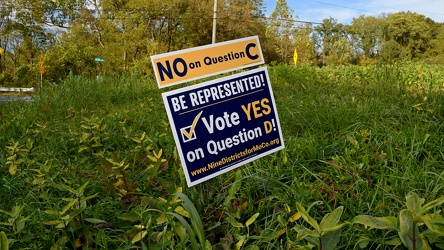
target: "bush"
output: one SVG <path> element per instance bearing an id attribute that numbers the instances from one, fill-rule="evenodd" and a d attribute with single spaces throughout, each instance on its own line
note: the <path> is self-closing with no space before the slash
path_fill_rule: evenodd
<path id="1" fill-rule="evenodd" d="M 0 74 L 0 86 L 6 87 L 10 87 L 14 86 L 14 81 L 13 77 L 10 73 L 6 72 L 4 72 Z"/>
<path id="2" fill-rule="evenodd" d="M 15 86 L 13 87 L 29 87 L 36 86 L 37 84 L 37 76 L 35 72 L 33 72 L 31 65 L 27 64 L 24 64 L 15 69 L 15 73 L 13 77 Z"/>

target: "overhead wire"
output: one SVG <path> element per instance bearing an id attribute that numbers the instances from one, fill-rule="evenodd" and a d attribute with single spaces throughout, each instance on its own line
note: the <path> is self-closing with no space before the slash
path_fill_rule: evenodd
<path id="1" fill-rule="evenodd" d="M 119 9 L 100 9 L 101 13 L 116 12 L 130 12 L 135 13 L 135 11 L 141 11 L 140 14 L 150 16 L 150 20 L 164 20 L 168 19 L 187 20 L 194 20 L 198 19 L 202 20 L 213 20 L 212 16 L 213 12 L 209 10 L 193 10 L 194 13 L 199 13 L 204 15 L 208 13 L 208 17 L 202 16 L 187 16 L 171 17 L 176 13 L 183 11 L 173 9 L 165 10 L 156 10 L 145 8 L 121 8 Z M 256 19 L 262 19 L 266 21 L 275 20 L 282 22 L 291 22 L 295 25 L 297 24 L 320 25 L 324 23 L 310 21 L 298 20 L 291 18 L 280 18 L 274 19 L 270 17 L 266 17 L 265 15 L 258 15 L 251 18 Z M 122 16 L 118 15 L 110 17 L 99 16 L 95 17 L 95 20 L 136 20 L 141 18 L 139 17 L 132 17 L 127 14 Z M 232 17 L 230 16 L 239 16 L 240 14 L 236 13 L 224 12 L 220 12 L 221 16 L 216 19 L 227 19 Z M 328 3 L 316 0 L 306 0 L 309 1 L 316 2 L 335 6 L 340 7 L 349 8 L 344 6 L 333 4 Z M 97 11 L 93 9 L 82 9 L 74 9 L 74 11 L 80 11 L 82 10 Z M 74 19 L 69 21 L 81 20 L 87 18 L 77 17 Z M 364 29 L 372 31 L 375 29 L 369 27 Z M 33 10 L 35 8 L 29 7 L 23 9 Z M 63 10 L 59 8 L 55 8 L 54 10 L 63 11 Z M 355 10 L 366 11 L 361 9 L 350 8 Z M 1 9 L 7 8 L 3 6 L 0 6 L 0 10 Z M 299 28 L 305 28 L 303 27 L 296 27 Z M 357 2 L 355 1 L 349 1 L 352 2 Z"/>
<path id="2" fill-rule="evenodd" d="M 305 1 L 309 1 L 323 4 L 337 7 L 348 9 L 355 10 L 363 12 L 366 12 L 380 14 L 372 11 L 371 11 L 360 9 L 344 6 L 336 4 L 329 3 L 316 0 L 307 0 Z"/>
<path id="3" fill-rule="evenodd" d="M 366 5 L 379 7 L 383 8 L 396 10 L 397 12 L 402 11 L 398 8 L 397 8 L 381 5 L 370 3 L 364 3 L 359 1 L 347 0 L 342 0 L 344 1 L 354 3 L 362 4 Z M 415 11 L 413 12 L 428 14 L 444 16 L 444 14 L 442 13 L 431 12 L 425 11 L 421 11 Z"/>
<path id="4" fill-rule="evenodd" d="M 355 8 L 347 6 L 325 2 L 317 0 L 305 0 L 308 1 L 318 3 L 326 5 L 334 6 L 340 8 L 349 9 L 358 11 L 363 12 L 377 14 L 381 15 L 384 12 L 378 12 L 362 9 Z M 348 2 L 374 6 L 390 9 L 397 10 L 397 12 L 401 12 L 403 11 L 398 8 L 395 8 L 386 6 L 369 3 L 364 3 L 359 1 L 347 0 L 342 0 Z M 444 16 L 444 14 L 443 13 L 439 13 L 422 11 L 413 11 L 413 12 L 421 14 L 428 14 Z"/>

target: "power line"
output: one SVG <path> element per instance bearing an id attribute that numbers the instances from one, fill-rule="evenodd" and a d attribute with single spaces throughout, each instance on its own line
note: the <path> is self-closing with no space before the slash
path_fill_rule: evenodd
<path id="1" fill-rule="evenodd" d="M 306 0 L 309 1 L 314 2 L 326 5 L 334 6 L 340 8 L 349 9 L 358 11 L 363 12 L 377 14 L 381 14 L 384 12 L 378 12 L 362 9 L 355 8 L 341 5 L 329 3 L 321 1 L 315 0 Z M 368 3 L 365 3 L 357 1 L 347 0 L 342 0 L 345 1 L 353 3 L 357 3 L 366 5 L 370 5 L 384 8 L 393 9 L 397 11 L 397 12 L 401 12 L 402 11 L 398 8 L 395 8 L 386 6 Z M 421 13 L 426 14 L 437 15 L 444 16 L 444 14 L 440 13 L 431 12 L 421 11 L 413 11 L 413 12 L 421 14 Z"/>
<path id="2" fill-rule="evenodd" d="M 371 11 L 360 9 L 344 6 L 330 3 L 328 3 L 324 2 L 315 0 L 306 0 L 309 1 L 319 3 L 327 5 L 329 5 L 342 8 L 355 10 L 363 12 L 367 12 L 372 13 L 379 14 L 379 13 Z"/>
<path id="3" fill-rule="evenodd" d="M 208 10 L 193 10 L 191 14 L 194 14 L 194 16 L 188 16 L 191 12 L 170 9 L 168 10 L 156 10 L 145 8 L 125 8 L 121 9 L 102 9 L 98 10 L 104 15 L 96 16 L 94 20 L 133 20 L 142 19 L 139 17 L 133 17 L 129 15 L 134 14 L 140 14 L 145 16 L 149 16 L 151 20 L 163 20 L 170 19 L 183 20 L 187 20 L 204 19 L 213 20 L 212 11 Z M 275 20 L 286 22 L 290 21 L 294 23 L 302 23 L 304 24 L 319 25 L 323 23 L 310 21 L 279 18 Z M 337 7 L 350 9 L 367 12 L 372 12 L 367 10 L 353 8 L 324 2 L 316 0 L 306 0 L 309 1 L 329 5 Z M 232 18 L 229 16 L 239 16 L 242 14 L 223 11 L 219 13 L 222 15 L 217 19 L 223 19 Z M 71 11 L 75 11 L 79 12 L 85 10 L 91 11 L 97 14 L 97 11 L 93 9 L 81 8 L 76 9 L 71 9 Z M 256 19 L 271 20 L 274 18 L 266 17 L 261 15 L 259 16 L 254 16 L 251 18 Z M 110 14 L 114 14 L 117 12 L 132 12 L 123 16 L 119 14 L 113 16 L 105 17 Z M 78 17 L 74 17 L 73 21 L 76 20 L 84 20 L 85 18 Z M 29 10 L 33 10 L 36 8 L 30 7 L 26 7 L 21 9 Z M 201 17 L 195 15 L 199 13 L 203 15 L 208 14 L 208 17 L 203 16 Z M 60 11 L 64 10 L 60 8 L 56 8 L 51 10 Z M 171 17 L 176 13 L 183 13 L 175 17 Z M 5 9 L 8 7 L 0 6 L 0 9 Z M 348 0 L 351 2 L 360 3 L 360 2 Z"/>
<path id="4" fill-rule="evenodd" d="M 159 16 L 165 17 L 163 18 L 150 18 L 156 20 L 172 19 L 171 15 L 174 13 L 182 12 L 183 15 L 188 14 L 187 12 L 183 12 L 179 10 L 155 10 L 144 8 L 124 8 L 122 9 L 100 9 L 99 11 L 104 15 L 114 12 L 133 12 L 130 14 L 137 14 L 133 11 L 142 11 L 138 14 L 141 14 L 154 17 Z M 177 17 L 176 19 L 184 20 L 203 19 L 209 19 L 213 20 L 213 17 L 210 17 L 211 11 L 199 10 L 193 10 L 193 14 L 199 13 L 208 14 L 208 17 Z M 99 17 L 94 18 L 97 20 L 119 20 L 134 19 L 132 20 L 141 19 L 138 17 L 132 17 L 125 15 L 127 16 Z M 276 20 L 283 21 L 290 21 L 296 23 L 300 23 L 318 25 L 323 23 L 308 21 L 301 20 L 281 19 Z M 241 14 L 226 12 L 224 11 L 219 13 L 224 16 L 216 19 L 222 19 L 229 18 L 230 14 L 232 17 L 233 15 L 240 16 Z M 262 16 L 255 16 L 254 19 L 260 19 L 269 20 L 273 18 Z M 71 11 L 75 11 L 79 12 L 83 10 L 90 10 L 92 9 L 71 9 Z M 24 10 L 33 10 L 36 8 L 30 7 L 25 7 Z M 83 20 L 86 18 L 76 17 L 75 16 L 74 20 Z M 55 8 L 51 10 L 58 11 L 65 11 L 60 8 Z M 0 9 L 7 9 L 6 7 L 0 6 Z M 96 10 L 92 10 L 92 11 L 96 12 Z"/>
<path id="5" fill-rule="evenodd" d="M 375 4 L 369 3 L 365 3 L 358 1 L 346 0 L 342 0 L 345 1 L 353 3 L 357 3 L 366 5 L 379 7 L 384 8 L 391 9 L 395 10 L 399 12 L 401 10 L 398 8 L 391 7 Z M 444 16 L 444 14 L 442 13 L 429 12 L 423 11 L 416 11 L 414 12 L 430 14 L 435 15 L 439 15 Z"/>

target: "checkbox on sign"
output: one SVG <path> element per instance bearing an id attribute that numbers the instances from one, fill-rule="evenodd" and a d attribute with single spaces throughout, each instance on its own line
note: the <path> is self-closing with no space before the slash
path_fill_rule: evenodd
<path id="1" fill-rule="evenodd" d="M 188 126 L 181 129 L 182 138 L 183 142 L 186 142 L 191 141 L 197 138 L 196 136 L 196 132 L 192 130 L 192 126 Z"/>
<path id="2" fill-rule="evenodd" d="M 186 142 L 191 141 L 197 138 L 196 135 L 195 128 L 203 111 L 201 111 L 194 119 L 192 124 L 191 125 L 180 129 L 182 137 L 183 142 Z"/>

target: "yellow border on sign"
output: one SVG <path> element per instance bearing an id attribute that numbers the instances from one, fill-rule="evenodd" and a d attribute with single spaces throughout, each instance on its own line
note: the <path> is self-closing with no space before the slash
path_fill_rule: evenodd
<path id="1" fill-rule="evenodd" d="M 254 66 L 264 64 L 264 60 L 258 36 L 254 36 L 245 38 L 187 49 L 158 55 L 151 56 L 152 63 L 159 88 L 167 87 L 193 80 L 199 79 L 205 77 Z"/>

